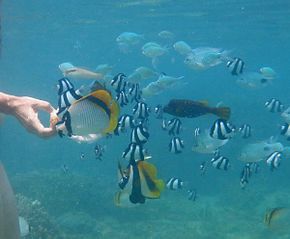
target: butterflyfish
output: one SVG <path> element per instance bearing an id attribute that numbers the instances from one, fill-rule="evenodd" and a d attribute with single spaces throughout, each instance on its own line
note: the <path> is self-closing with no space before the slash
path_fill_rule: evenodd
<path id="1" fill-rule="evenodd" d="M 155 166 L 145 161 L 137 161 L 131 160 L 125 172 L 119 168 L 118 172 L 121 177 L 119 182 L 119 186 L 122 190 L 116 193 L 114 199 L 115 205 L 123 207 L 133 206 L 130 204 L 141 204 L 145 203 L 146 199 L 155 199 L 160 198 L 161 191 L 164 189 L 164 184 L 163 180 L 157 179 L 157 170 Z"/>
<path id="2" fill-rule="evenodd" d="M 61 121 L 55 126 L 60 136 L 67 135 L 70 137 L 73 136 L 84 136 L 84 141 L 86 141 L 86 136 L 97 135 L 100 137 L 108 133 L 111 133 L 116 128 L 118 121 L 119 111 L 119 107 L 108 91 L 104 90 L 97 90 L 73 102 L 67 109 L 63 115 Z M 93 137 L 87 137 L 90 138 L 95 138 Z"/>

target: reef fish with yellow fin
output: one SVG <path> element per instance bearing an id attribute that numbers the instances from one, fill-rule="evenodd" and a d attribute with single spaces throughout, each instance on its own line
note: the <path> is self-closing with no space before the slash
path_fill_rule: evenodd
<path id="1" fill-rule="evenodd" d="M 230 118 L 230 114 L 231 112 L 229 107 L 210 107 L 207 102 L 200 101 L 196 101 L 184 99 L 173 99 L 163 108 L 163 112 L 179 117 L 195 118 L 206 114 L 213 114 L 223 119 L 228 119 Z"/>
<path id="2" fill-rule="evenodd" d="M 77 141 L 86 141 L 86 142 L 95 140 L 109 133 L 113 132 L 117 125 L 118 121 L 119 111 L 119 107 L 108 91 L 104 89 L 100 89 L 93 92 L 73 102 L 68 108 L 63 115 L 61 121 L 57 123 L 56 128 L 59 135 L 62 136 L 66 135 Z"/>
<path id="3" fill-rule="evenodd" d="M 156 167 L 152 164 L 145 161 L 140 160 L 136 162 L 135 160 L 130 160 L 128 167 L 124 170 L 121 168 L 120 163 L 118 168 L 119 176 L 119 186 L 122 190 L 118 192 L 115 195 L 114 201 L 116 206 L 125 207 L 129 207 L 135 204 L 144 204 L 146 199 L 155 199 L 160 198 L 160 193 L 164 188 L 164 184 L 163 180 L 157 179 L 157 171 Z"/>

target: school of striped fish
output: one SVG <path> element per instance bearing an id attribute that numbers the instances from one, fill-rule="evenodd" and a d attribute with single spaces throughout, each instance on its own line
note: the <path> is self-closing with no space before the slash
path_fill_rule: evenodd
<path id="1" fill-rule="evenodd" d="M 131 73 L 126 73 L 117 68 L 118 73 L 112 74 L 113 67 L 107 64 L 100 65 L 93 71 L 80 67 L 76 67 L 70 62 L 60 63 L 59 68 L 63 76 L 58 82 L 58 113 L 59 121 L 56 126 L 59 137 L 67 137 L 81 143 L 94 143 L 95 158 L 101 161 L 106 151 L 106 146 L 100 144 L 96 141 L 101 138 L 108 140 L 112 137 L 127 137 L 128 146 L 119 155 L 119 161 L 115 164 L 118 175 L 116 179 L 119 189 L 115 195 L 114 201 L 117 206 L 128 207 L 138 204 L 143 204 L 147 200 L 159 198 L 164 189 L 174 191 L 185 190 L 188 200 L 193 201 L 197 200 L 197 190 L 188 186 L 180 177 L 173 175 L 165 180 L 159 179 L 157 175 L 157 167 L 152 163 L 154 159 L 147 147 L 147 143 L 150 138 L 150 126 L 152 122 L 159 124 L 160 134 L 168 134 L 168 152 L 180 156 L 189 144 L 191 149 L 195 154 L 209 154 L 208 160 L 200 162 L 199 170 L 202 177 L 209 173 L 209 167 L 215 170 L 230 171 L 236 159 L 223 155 L 223 146 L 238 138 L 247 141 L 255 136 L 252 126 L 246 122 L 238 126 L 230 121 L 230 107 L 213 107 L 198 99 L 168 99 L 168 104 L 164 106 L 160 104 L 150 105 L 147 100 L 177 86 L 182 87 L 187 84 L 183 81 L 184 76 L 170 76 L 163 72 L 158 72 L 158 66 L 162 56 L 166 55 L 171 51 L 175 51 L 183 57 L 185 66 L 193 70 L 202 71 L 221 65 L 226 69 L 225 74 L 230 74 L 239 86 L 254 89 L 266 87 L 278 77 L 276 72 L 270 67 L 262 67 L 256 71 L 248 71 L 244 60 L 237 56 L 232 56 L 232 51 L 213 47 L 203 47 L 193 48 L 184 41 L 175 41 L 175 36 L 172 32 L 164 30 L 157 35 L 171 44 L 164 45 L 160 43 L 151 41 L 145 43 L 145 36 L 134 32 L 123 32 L 115 39 L 122 55 L 136 51 L 151 59 L 152 66 L 140 66 Z M 244 163 L 239 176 L 241 189 L 245 189 L 253 176 L 260 173 L 263 164 L 273 171 L 278 170 L 285 159 L 289 157 L 288 148 L 272 138 L 261 141 L 250 141 L 241 148 L 239 160 Z M 271 113 L 278 115 L 285 122 L 277 132 L 290 141 L 290 108 L 286 108 L 280 100 L 274 97 L 266 101 L 263 107 Z M 192 142 L 185 142 L 182 136 L 184 132 L 182 124 L 182 118 L 192 118 L 199 117 L 211 113 L 216 119 L 206 128 L 194 127 L 186 132 L 191 132 Z M 75 88 L 74 80 L 89 79 L 93 81 L 89 84 L 84 84 L 79 88 Z M 147 80 L 151 79 L 150 84 L 144 85 Z M 85 159 L 85 154 L 81 154 L 81 160 Z"/>

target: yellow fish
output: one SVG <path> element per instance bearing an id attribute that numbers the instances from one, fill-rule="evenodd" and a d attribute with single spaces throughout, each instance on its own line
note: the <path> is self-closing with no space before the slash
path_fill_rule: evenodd
<path id="1" fill-rule="evenodd" d="M 130 207 L 137 203 L 144 204 L 146 199 L 156 199 L 160 198 L 161 191 L 163 190 L 165 185 L 163 180 L 157 179 L 157 171 L 156 167 L 152 164 L 145 161 L 140 161 L 136 162 L 130 163 L 128 168 L 125 171 L 120 169 L 120 165 L 119 167 L 120 179 L 124 180 L 122 186 L 123 190 L 116 193 L 114 199 L 115 205 L 122 207 Z"/>
<path id="2" fill-rule="evenodd" d="M 74 136 L 73 138 L 79 136 L 83 137 L 83 141 L 87 141 L 86 139 L 96 138 L 97 139 L 109 133 L 113 132 L 116 127 L 118 122 L 119 110 L 119 106 L 107 90 L 101 89 L 103 90 L 97 90 L 84 97 L 80 99 L 75 101 L 67 110 L 63 115 L 62 120 L 55 126 L 60 136 L 67 135 L 71 137 Z M 93 137 L 92 135 L 97 135 L 97 137 Z"/>

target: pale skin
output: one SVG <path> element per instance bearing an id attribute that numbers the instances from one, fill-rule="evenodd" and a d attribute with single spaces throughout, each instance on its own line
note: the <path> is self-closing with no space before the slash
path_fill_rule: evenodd
<path id="1" fill-rule="evenodd" d="M 0 113 L 11 115 L 18 119 L 21 124 L 26 128 L 28 132 L 35 134 L 43 138 L 51 137 L 56 134 L 55 125 L 59 119 L 56 114 L 56 110 L 53 108 L 49 102 L 30 97 L 24 96 L 16 96 L 7 94 L 0 92 Z M 38 114 L 39 111 L 43 111 L 47 112 L 50 116 L 50 124 L 48 128 L 44 126 L 39 119 Z"/>

